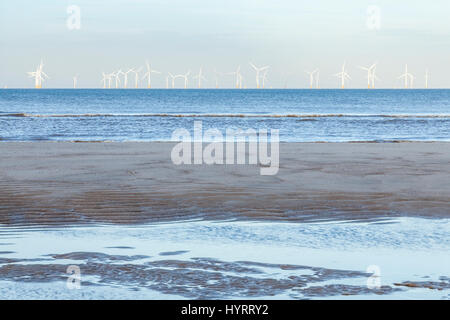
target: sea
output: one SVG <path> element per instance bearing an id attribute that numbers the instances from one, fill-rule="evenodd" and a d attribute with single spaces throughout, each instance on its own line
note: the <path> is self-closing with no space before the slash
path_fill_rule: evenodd
<path id="1" fill-rule="evenodd" d="M 228 128 L 279 130 L 280 142 L 322 142 L 371 141 L 378 142 L 401 141 L 450 141 L 450 90 L 329 90 L 325 89 L 313 90 L 268 89 L 264 90 L 219 90 L 137 89 L 0 89 L 0 140 L 5 141 L 34 141 L 39 140 L 62 141 L 171 141 L 173 132 L 179 128 L 192 130 L 194 121 L 202 121 L 203 129 L 215 128 L 221 130 Z"/>

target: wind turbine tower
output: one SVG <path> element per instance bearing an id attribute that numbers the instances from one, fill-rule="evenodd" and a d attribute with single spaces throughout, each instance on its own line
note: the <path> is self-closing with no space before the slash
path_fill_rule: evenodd
<path id="1" fill-rule="evenodd" d="M 256 72 L 256 86 L 258 90 L 260 87 L 260 72 L 265 70 L 269 68 L 269 66 L 261 67 L 257 67 L 252 63 L 250 61 L 250 64 L 252 67 Z"/>
<path id="2" fill-rule="evenodd" d="M 376 63 L 375 63 L 368 67 L 366 67 L 360 66 L 359 68 L 363 70 L 367 71 L 367 83 L 368 89 L 373 88 L 374 88 L 374 83 L 375 73 Z"/>
<path id="3" fill-rule="evenodd" d="M 133 69 L 132 73 L 133 71 L 135 74 L 135 89 L 137 89 L 139 85 L 139 73 L 142 69 L 142 67 L 140 67 L 136 70 Z"/>
<path id="4" fill-rule="evenodd" d="M 45 79 L 44 77 L 49 78 L 45 72 L 43 70 L 43 61 L 41 60 L 40 64 L 37 68 L 35 72 L 28 72 L 29 77 L 34 78 L 35 80 L 35 88 L 38 89 L 42 88 L 42 81 L 46 80 Z"/>
<path id="5" fill-rule="evenodd" d="M 406 63 L 405 68 L 405 73 L 398 77 L 400 79 L 404 78 L 404 87 L 405 89 L 408 88 L 408 80 L 411 80 L 411 86 L 412 88 L 414 76 L 408 72 L 408 66 Z"/>
<path id="6" fill-rule="evenodd" d="M 142 79 L 145 79 L 147 76 L 147 88 L 150 89 L 151 87 L 151 73 L 153 73 L 160 74 L 161 72 L 154 70 L 152 70 L 150 65 L 148 61 L 146 61 L 147 72 L 144 74 Z M 166 78 L 167 82 L 166 84 L 168 84 L 168 78 Z M 165 86 L 168 87 L 168 85 Z"/>
<path id="7" fill-rule="evenodd" d="M 73 88 L 76 89 L 77 85 L 78 74 L 77 76 L 76 74 L 73 78 Z"/>
<path id="8" fill-rule="evenodd" d="M 123 73 L 124 75 L 124 87 L 126 90 L 128 83 L 128 74 L 135 71 L 133 70 L 135 69 L 129 68 L 131 69 L 127 69 L 129 70 Z"/>
<path id="9" fill-rule="evenodd" d="M 342 67 L 342 71 L 339 73 L 335 74 L 335 76 L 339 77 L 341 80 L 341 88 L 344 89 L 345 87 L 345 82 L 347 79 L 351 79 L 351 78 L 348 73 L 347 73 L 345 68 L 346 64 L 345 61 Z"/>
<path id="10" fill-rule="evenodd" d="M 317 69 L 315 70 L 310 72 L 306 71 L 306 72 L 309 76 L 310 80 L 310 89 L 312 89 L 314 84 L 314 78 L 315 74 L 319 71 Z"/>
<path id="11" fill-rule="evenodd" d="M 199 72 L 197 76 L 193 77 L 194 79 L 198 79 L 198 87 L 200 90 L 201 86 L 201 82 L 202 80 L 206 81 L 206 79 L 202 74 L 202 68 L 201 66 Z"/>

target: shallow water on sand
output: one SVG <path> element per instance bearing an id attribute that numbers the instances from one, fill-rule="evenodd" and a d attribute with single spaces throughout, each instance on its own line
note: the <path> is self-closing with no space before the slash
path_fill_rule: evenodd
<path id="1" fill-rule="evenodd" d="M 178 223 L 125 226 L 121 225 L 93 225 L 61 228 L 21 227 L 0 227 L 0 298 L 90 299 L 95 298 L 162 298 L 276 298 L 299 299 L 324 298 L 360 298 L 391 299 L 395 298 L 450 299 L 450 219 L 397 218 L 399 219 L 365 222 L 283 223 L 183 221 Z M 81 274 L 81 289 L 71 289 L 66 286 L 68 275 L 66 271 L 69 265 L 79 266 Z M 379 270 L 379 277 L 373 277 L 374 270 Z"/>

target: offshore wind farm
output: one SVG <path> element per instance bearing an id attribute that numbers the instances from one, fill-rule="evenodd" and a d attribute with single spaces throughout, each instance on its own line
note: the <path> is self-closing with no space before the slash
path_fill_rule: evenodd
<path id="1" fill-rule="evenodd" d="M 211 88 L 218 89 L 222 87 L 218 83 L 227 83 L 224 80 L 226 76 L 235 76 L 234 86 L 228 82 L 228 86 L 224 85 L 222 88 L 247 89 L 245 88 L 267 89 L 266 84 L 268 80 L 268 73 L 270 66 L 257 67 L 253 62 L 249 62 L 250 67 L 255 73 L 255 80 L 254 85 L 244 86 L 241 65 L 237 67 L 236 71 L 225 73 L 218 73 L 214 67 L 210 73 L 214 81 L 211 87 L 202 86 L 202 82 L 207 82 L 203 68 L 200 66 L 198 74 L 191 75 L 191 69 L 184 74 L 174 74 L 167 72 L 165 76 L 166 80 L 165 88 L 176 88 L 176 79 L 183 79 L 182 85 L 178 88 L 189 89 L 189 88 L 206 89 Z M 125 72 L 120 69 L 109 73 L 101 72 L 101 88 L 108 89 L 152 88 L 151 81 L 153 72 L 157 76 L 164 77 L 164 73 L 151 68 L 148 59 L 145 63 L 146 69 L 145 71 L 142 66 L 122 68 Z M 27 72 L 28 76 L 34 80 L 34 89 L 39 89 L 43 88 L 43 82 L 49 78 L 43 70 L 44 65 L 42 59 L 35 71 Z M 358 68 L 367 72 L 367 89 L 375 89 L 375 82 L 380 80 L 376 74 L 376 70 L 378 63 L 376 62 L 369 66 L 357 66 Z M 344 90 L 352 79 L 347 71 L 347 64 L 345 61 L 340 72 L 329 76 L 339 77 L 339 85 L 336 87 Z M 408 71 L 408 66 L 406 63 L 404 72 L 396 79 L 401 81 L 405 89 L 412 89 L 415 77 Z M 306 71 L 309 81 L 309 89 L 320 89 L 319 82 L 319 68 L 312 71 Z M 429 69 L 427 67 L 424 72 L 424 79 L 423 86 L 417 88 L 429 89 L 430 77 Z M 78 73 L 73 79 L 73 87 L 75 90 L 78 86 Z M 134 85 L 129 87 L 129 74 L 134 74 Z M 189 86 L 189 80 L 193 80 L 197 85 Z M 398 81 L 393 88 L 398 88 Z M 171 86 L 169 86 L 169 78 L 171 81 Z M 362 88 L 357 86 L 353 86 L 353 88 Z"/>

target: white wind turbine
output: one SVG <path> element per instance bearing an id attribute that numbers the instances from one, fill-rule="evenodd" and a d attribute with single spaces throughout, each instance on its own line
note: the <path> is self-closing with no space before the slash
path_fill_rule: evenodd
<path id="1" fill-rule="evenodd" d="M 363 70 L 367 71 L 368 90 L 369 89 L 374 87 L 374 83 L 375 73 L 376 63 L 375 63 L 368 67 L 366 67 L 360 66 L 359 68 Z"/>
<path id="2" fill-rule="evenodd" d="M 312 89 L 314 84 L 314 78 L 315 74 L 319 71 L 317 69 L 313 71 L 310 72 L 308 71 L 305 72 L 309 75 L 310 81 L 310 89 Z"/>
<path id="3" fill-rule="evenodd" d="M 151 73 L 161 74 L 162 73 L 156 70 L 152 70 L 150 65 L 148 61 L 146 61 L 147 72 L 144 74 L 142 79 L 148 78 L 147 83 L 147 88 L 151 89 Z M 167 82 L 166 85 L 167 83 L 166 87 L 168 87 L 168 78 L 166 78 Z"/>
<path id="4" fill-rule="evenodd" d="M 243 87 L 243 77 L 241 73 L 239 71 L 238 75 L 239 81 L 239 89 L 242 89 Z"/>
<path id="5" fill-rule="evenodd" d="M 135 88 L 137 89 L 139 85 L 139 73 L 142 69 L 142 67 L 140 67 L 136 70 L 133 69 L 132 73 L 133 71 L 135 74 Z"/>
<path id="6" fill-rule="evenodd" d="M 428 89 L 429 73 L 428 69 L 426 69 L 425 74 L 425 88 Z"/>
<path id="7" fill-rule="evenodd" d="M 122 70 L 118 70 L 113 76 L 115 77 L 115 85 L 116 89 L 118 89 L 120 84 L 120 74 L 126 75 L 125 74 Z"/>
<path id="8" fill-rule="evenodd" d="M 42 88 L 42 81 L 46 80 L 45 79 L 44 77 L 49 78 L 47 74 L 43 71 L 43 61 L 41 60 L 40 64 L 37 68 L 35 72 L 28 72 L 29 77 L 31 77 L 35 79 L 35 88 Z"/>
<path id="9" fill-rule="evenodd" d="M 235 88 L 238 89 L 240 85 L 241 76 L 240 75 L 240 70 L 241 66 L 239 65 L 236 70 L 236 71 L 228 73 L 226 74 L 231 75 L 235 75 L 236 77 L 235 84 Z"/>
<path id="10" fill-rule="evenodd" d="M 260 72 L 265 70 L 269 68 L 269 66 L 261 67 L 257 68 L 254 64 L 250 62 L 250 64 L 256 72 L 256 86 L 258 90 L 260 87 L 259 81 L 260 77 Z"/>
<path id="11" fill-rule="evenodd" d="M 316 78 L 316 89 L 319 89 L 320 88 L 319 83 L 320 78 L 319 80 L 320 73 L 319 69 L 317 69 Z"/>
<path id="12" fill-rule="evenodd" d="M 345 61 L 342 67 L 342 71 L 341 72 L 334 75 L 335 76 L 339 77 L 341 80 L 341 88 L 344 89 L 345 87 L 345 82 L 347 79 L 351 79 L 351 78 L 348 73 L 347 74 L 345 67 L 346 65 Z"/>
<path id="13" fill-rule="evenodd" d="M 219 88 L 219 77 L 223 75 L 223 74 L 219 72 L 214 68 L 215 83 L 215 87 L 216 89 Z"/>
<path id="14" fill-rule="evenodd" d="M 179 76 L 183 78 L 184 78 L 184 89 L 187 89 L 188 85 L 188 76 L 190 75 L 191 71 L 189 70 L 186 74 L 182 75 Z"/>
<path id="15" fill-rule="evenodd" d="M 170 77 L 172 80 L 172 90 L 175 86 L 175 80 L 177 76 L 175 76 L 171 73 L 169 71 L 168 76 L 166 79 L 166 83 L 168 88 L 168 78 Z"/>
<path id="16" fill-rule="evenodd" d="M 379 80 L 377 81 L 381 80 L 376 76 L 376 63 L 372 70 L 372 87 L 374 90 L 375 86 L 375 80 Z"/>
<path id="17" fill-rule="evenodd" d="M 127 88 L 128 82 L 128 74 L 135 71 L 134 70 L 133 68 L 129 68 L 128 71 L 127 71 L 123 73 L 124 75 L 124 88 Z"/>
<path id="18" fill-rule="evenodd" d="M 405 89 L 408 88 L 408 79 L 412 80 L 411 81 L 411 86 L 412 88 L 414 77 L 414 76 L 408 72 L 408 66 L 406 63 L 405 68 L 405 73 L 399 76 L 398 79 L 400 79 L 404 78 L 404 87 Z"/>
<path id="19" fill-rule="evenodd" d="M 267 80 L 267 76 L 268 70 L 266 69 L 263 74 L 262 79 L 262 88 L 265 89 L 265 83 Z"/>
<path id="20" fill-rule="evenodd" d="M 198 88 L 201 88 L 201 82 L 202 80 L 207 81 L 205 77 L 203 76 L 202 72 L 202 68 L 201 66 L 198 74 L 198 75 L 193 77 L 194 79 L 198 79 Z"/>
<path id="21" fill-rule="evenodd" d="M 115 76 L 114 71 L 113 73 L 107 74 L 106 77 L 108 81 L 108 87 L 110 90 L 112 83 L 113 79 Z"/>
<path id="22" fill-rule="evenodd" d="M 75 75 L 73 78 L 73 88 L 75 89 L 77 86 L 78 75 Z"/>
<path id="23" fill-rule="evenodd" d="M 102 80 L 99 82 L 103 82 L 103 89 L 107 88 L 106 87 L 106 82 L 108 77 L 107 76 L 104 71 L 103 73 L 102 71 Z"/>

